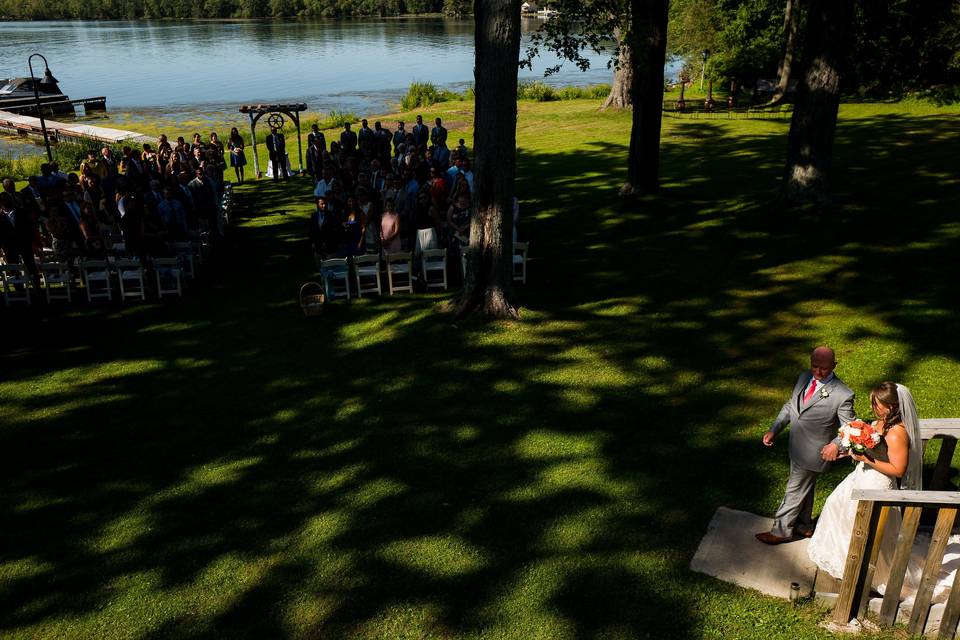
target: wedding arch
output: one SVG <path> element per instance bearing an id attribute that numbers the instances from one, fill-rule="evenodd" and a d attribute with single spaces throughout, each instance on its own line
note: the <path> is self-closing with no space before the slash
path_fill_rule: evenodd
<path id="1" fill-rule="evenodd" d="M 257 179 L 261 177 L 257 152 L 256 125 L 264 115 L 268 115 L 268 123 L 280 129 L 284 125 L 283 115 L 288 116 L 297 128 L 298 173 L 303 174 L 303 164 L 302 145 L 300 136 L 301 130 L 299 113 L 307 110 L 307 105 L 303 103 L 293 103 L 291 104 L 270 104 L 240 105 L 239 112 L 249 115 L 250 121 L 250 129 L 252 140 L 254 169 Z"/>

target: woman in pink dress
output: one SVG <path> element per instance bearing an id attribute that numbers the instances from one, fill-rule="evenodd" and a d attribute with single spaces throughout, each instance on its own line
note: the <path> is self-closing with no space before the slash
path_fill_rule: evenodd
<path id="1" fill-rule="evenodd" d="M 400 230 L 399 218 L 395 210 L 395 203 L 393 199 L 387 199 L 384 204 L 384 210 L 380 220 L 381 232 L 381 244 L 382 248 L 385 253 L 393 253 L 401 251 Z"/>

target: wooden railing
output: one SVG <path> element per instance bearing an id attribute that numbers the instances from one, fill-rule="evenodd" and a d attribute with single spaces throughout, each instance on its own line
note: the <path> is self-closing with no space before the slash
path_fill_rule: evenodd
<path id="1" fill-rule="evenodd" d="M 931 439 L 939 438 L 943 440 L 928 491 L 887 491 L 855 490 L 851 497 L 859 502 L 840 589 L 833 613 L 833 620 L 845 624 L 853 618 L 862 618 L 865 614 L 885 525 L 890 509 L 902 509 L 902 520 L 879 617 L 881 626 L 890 627 L 895 623 L 899 607 L 899 599 L 923 509 L 937 510 L 936 522 L 908 624 L 908 632 L 912 635 L 921 635 L 926 625 L 934 590 L 942 567 L 944 553 L 960 507 L 960 492 L 939 490 L 948 484 L 951 463 L 960 431 L 960 419 L 921 420 L 921 435 L 925 449 Z M 960 619 L 960 572 L 958 570 L 940 622 L 939 638 L 954 638 Z"/>

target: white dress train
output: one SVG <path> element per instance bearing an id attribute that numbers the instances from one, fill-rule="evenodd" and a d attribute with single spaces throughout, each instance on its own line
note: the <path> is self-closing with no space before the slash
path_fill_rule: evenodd
<path id="1" fill-rule="evenodd" d="M 808 556 L 821 569 L 838 579 L 842 578 L 855 519 L 858 502 L 851 499 L 853 489 L 890 490 L 898 487 L 894 479 L 861 462 L 844 479 L 828 497 L 808 547 Z M 890 508 L 878 556 L 872 587 L 882 595 L 888 578 L 901 523 L 900 509 Z M 918 589 L 927 551 L 930 543 L 930 534 L 918 532 L 911 553 L 901 595 L 904 604 L 912 603 Z M 933 595 L 933 603 L 946 601 L 953 583 L 955 574 L 960 566 L 960 535 L 952 535 L 949 540 Z"/>
<path id="2" fill-rule="evenodd" d="M 827 499 L 808 547 L 808 555 L 812 561 L 835 578 L 842 578 L 856 515 L 858 502 L 850 498 L 854 489 L 879 490 L 897 489 L 896 480 L 861 462 L 855 467 L 834 490 Z M 885 584 L 895 548 L 901 521 L 900 510 L 890 508 L 879 554 L 874 580 L 875 584 Z"/>

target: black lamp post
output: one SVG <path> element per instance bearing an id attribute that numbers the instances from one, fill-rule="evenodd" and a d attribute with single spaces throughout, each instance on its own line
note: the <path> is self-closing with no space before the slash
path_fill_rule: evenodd
<path id="1" fill-rule="evenodd" d="M 703 89 L 705 73 L 705 69 L 710 52 L 707 48 L 702 51 L 702 70 L 701 75 L 700 90 L 702 91 Z"/>
<path id="2" fill-rule="evenodd" d="M 46 58 L 41 53 L 34 53 L 28 57 L 28 67 L 29 67 L 34 90 L 37 113 L 40 120 L 48 161 L 53 163 L 49 140 L 42 111 L 39 95 L 39 84 L 38 80 L 35 76 L 32 67 L 32 58 L 38 56 L 44 61 L 45 67 L 45 73 L 43 79 L 43 84 L 52 84 L 57 82 L 50 72 Z"/>

